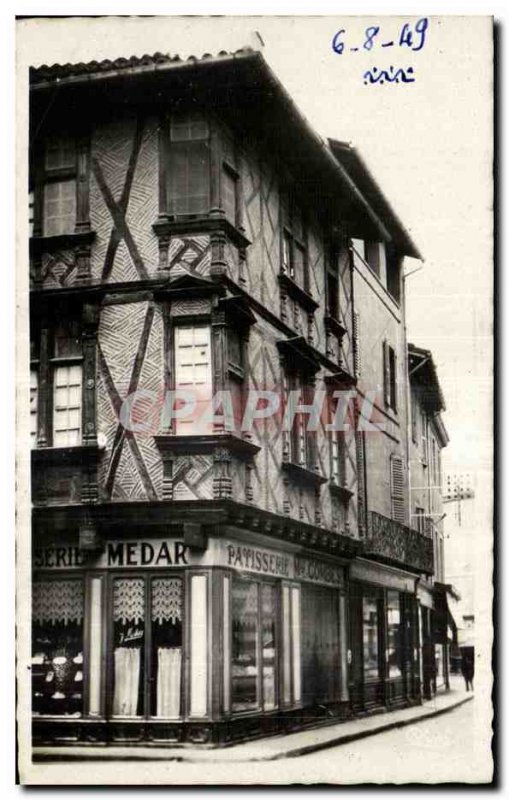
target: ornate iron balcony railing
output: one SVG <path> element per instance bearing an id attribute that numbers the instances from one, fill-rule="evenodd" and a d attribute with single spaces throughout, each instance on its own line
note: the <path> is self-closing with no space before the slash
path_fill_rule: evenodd
<path id="1" fill-rule="evenodd" d="M 397 565 L 428 574 L 433 574 L 434 570 L 433 559 L 433 539 L 394 520 L 388 518 L 372 510 L 368 517 L 368 529 L 365 544 L 365 554 L 375 556 Z"/>

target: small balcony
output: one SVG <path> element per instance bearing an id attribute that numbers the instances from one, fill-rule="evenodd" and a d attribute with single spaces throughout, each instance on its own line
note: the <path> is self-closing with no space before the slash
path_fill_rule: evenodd
<path id="1" fill-rule="evenodd" d="M 368 519 L 368 528 L 364 551 L 366 555 L 375 557 L 379 560 L 420 573 L 433 574 L 433 542 L 431 538 L 394 520 L 388 518 L 376 512 L 370 511 Z"/>

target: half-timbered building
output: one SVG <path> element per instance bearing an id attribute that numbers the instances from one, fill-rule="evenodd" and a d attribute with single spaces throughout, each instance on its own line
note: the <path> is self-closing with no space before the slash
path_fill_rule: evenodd
<path id="1" fill-rule="evenodd" d="M 366 710 L 420 701 L 418 582 L 433 571 L 432 541 L 411 524 L 408 494 L 407 385 L 402 257 L 420 257 L 412 241 L 357 153 L 334 139 L 326 143 L 309 126 L 259 52 L 248 50 L 184 60 L 164 55 L 32 69 L 30 79 L 30 280 L 33 600 L 32 691 L 34 741 L 61 743 L 226 744 L 248 737 L 288 731 Z M 317 396 L 323 399 L 314 425 L 308 425 Z M 347 420 L 338 432 L 333 419 Z"/>

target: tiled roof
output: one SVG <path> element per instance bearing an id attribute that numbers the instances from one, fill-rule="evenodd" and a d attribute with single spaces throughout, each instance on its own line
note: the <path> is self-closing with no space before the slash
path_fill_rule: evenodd
<path id="1" fill-rule="evenodd" d="M 30 68 L 30 83 L 34 84 L 102 73 L 118 74 L 124 71 L 154 71 L 163 66 L 176 66 L 191 65 L 196 63 L 217 61 L 254 54 L 256 51 L 249 47 L 244 47 L 234 52 L 221 51 L 216 55 L 206 53 L 199 57 L 192 55 L 186 58 L 181 58 L 178 54 L 173 55 L 157 52 L 152 55 L 146 54 L 140 57 L 134 55 L 128 58 L 121 57 L 114 60 L 91 61 L 86 63 L 44 65 Z"/>

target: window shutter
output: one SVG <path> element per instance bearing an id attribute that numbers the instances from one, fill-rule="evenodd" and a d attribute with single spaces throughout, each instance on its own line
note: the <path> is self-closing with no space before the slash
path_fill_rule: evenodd
<path id="1" fill-rule="evenodd" d="M 384 402 L 386 406 L 390 406 L 390 378 L 389 351 L 388 345 L 386 339 L 383 342 L 383 378 L 384 398 Z"/>
<path id="2" fill-rule="evenodd" d="M 403 460 L 401 456 L 393 454 L 390 459 L 391 477 L 392 518 L 401 523 L 405 523 L 405 473 Z"/>
<path id="3" fill-rule="evenodd" d="M 392 368 L 390 377 L 391 383 L 391 406 L 394 411 L 397 412 L 398 402 L 397 403 L 398 393 L 398 380 L 397 359 L 397 355 L 395 350 L 391 350 L 392 354 Z"/>

